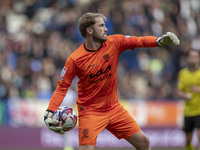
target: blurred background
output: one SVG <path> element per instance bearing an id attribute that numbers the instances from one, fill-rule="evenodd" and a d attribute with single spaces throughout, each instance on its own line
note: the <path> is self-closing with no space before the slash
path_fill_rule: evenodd
<path id="1" fill-rule="evenodd" d="M 76 128 L 69 132 L 64 136 L 56 135 L 46 128 L 43 122 L 43 114 L 47 107 L 53 92 L 57 85 L 59 75 L 66 60 L 72 52 L 84 42 L 78 30 L 78 20 L 81 15 L 86 12 L 101 12 L 107 17 L 106 26 L 108 29 L 108 35 L 115 34 L 119 34 L 141 36 L 153 35 L 158 37 L 169 31 L 174 33 L 181 39 L 181 46 L 170 46 L 163 48 L 139 48 L 132 51 L 128 50 L 121 54 L 118 66 L 118 93 L 122 104 L 137 121 L 146 134 L 150 137 L 152 148 L 167 148 L 171 147 L 180 148 L 184 147 L 184 135 L 181 129 L 182 125 L 182 120 L 183 102 L 176 96 L 177 75 L 179 70 L 186 66 L 185 54 L 190 48 L 200 50 L 200 0 L 0 0 L 0 149 L 13 148 L 49 148 L 60 149 L 68 146 L 68 150 L 78 147 L 78 130 Z M 97 147 L 103 148 L 108 147 L 131 147 L 126 141 L 120 140 L 120 142 L 113 136 L 105 130 L 99 135 Z M 75 103 L 77 95 L 77 78 L 75 78 L 65 98 L 63 105 L 68 105 L 76 108 Z M 198 143 L 195 137 L 193 143 Z"/>

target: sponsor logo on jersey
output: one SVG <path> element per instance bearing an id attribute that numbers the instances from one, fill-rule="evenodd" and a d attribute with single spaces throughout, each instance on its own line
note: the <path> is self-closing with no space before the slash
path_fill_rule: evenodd
<path id="1" fill-rule="evenodd" d="M 96 83 L 101 82 L 106 79 L 110 78 L 112 75 L 111 71 L 110 73 L 111 67 L 111 65 L 109 65 L 105 70 L 99 69 L 101 70 L 97 71 L 98 72 L 94 74 L 90 74 L 89 78 L 90 76 L 90 79 L 94 79 L 93 78 L 95 79 L 89 82 L 92 84 Z M 100 77 L 99 76 L 103 75 L 104 74 L 107 73 L 107 74 L 102 77 Z M 94 78 L 97 77 L 98 77 L 100 78 Z"/>
<path id="2" fill-rule="evenodd" d="M 112 75 L 112 73 L 110 73 L 102 77 L 97 79 L 98 80 L 93 80 L 89 83 L 93 84 L 96 83 L 101 82 L 106 79 L 110 78 Z"/>
<path id="3" fill-rule="evenodd" d="M 105 73 L 110 71 L 111 69 L 111 65 L 110 65 L 103 71 L 101 68 L 98 72 L 97 70 L 97 73 L 93 74 L 90 74 L 89 78 L 90 76 L 90 80 L 91 79 L 95 77 L 97 77 L 103 74 L 105 74 Z"/>
<path id="4" fill-rule="evenodd" d="M 68 68 L 64 67 L 61 72 L 60 77 L 64 77 L 65 73 L 66 73 L 67 69 Z"/>

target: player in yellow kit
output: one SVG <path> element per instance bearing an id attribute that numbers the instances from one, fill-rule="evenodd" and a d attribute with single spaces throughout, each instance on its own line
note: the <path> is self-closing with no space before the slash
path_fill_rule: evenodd
<path id="1" fill-rule="evenodd" d="M 59 129 L 48 125 L 54 123 L 52 120 L 52 113 L 59 107 L 62 102 L 67 90 L 71 84 L 74 77 L 78 76 L 79 80 L 78 85 L 78 93 L 77 104 L 79 115 L 79 140 L 80 150 L 94 150 L 98 134 L 105 128 L 111 132 L 120 139 L 124 138 L 139 150 L 149 150 L 149 139 L 141 130 L 137 123 L 121 105 L 118 98 L 117 91 L 117 67 L 120 54 L 127 49 L 131 49 L 133 50 L 138 47 L 154 47 L 167 45 L 173 43 L 178 45 L 179 41 L 175 34 L 171 33 L 168 33 L 159 38 L 151 36 L 141 37 L 118 35 L 107 36 L 107 29 L 104 22 L 106 18 L 103 14 L 97 13 L 85 13 L 79 20 L 79 28 L 82 35 L 85 38 L 85 42 L 75 51 L 69 56 L 61 73 L 60 76 L 58 85 L 51 99 L 44 117 L 46 125 L 52 130 L 58 133 L 64 133 Z"/>
<path id="2" fill-rule="evenodd" d="M 178 94 L 182 99 L 183 97 L 185 105 L 184 114 L 184 130 L 186 134 L 186 150 L 192 150 L 194 149 L 191 143 L 192 139 L 193 131 L 196 127 L 197 128 L 199 141 L 200 141 L 200 67 L 199 69 L 200 56 L 199 52 L 194 50 L 190 50 L 187 55 L 188 67 L 181 70 L 178 77 L 179 82 L 178 83 Z"/>

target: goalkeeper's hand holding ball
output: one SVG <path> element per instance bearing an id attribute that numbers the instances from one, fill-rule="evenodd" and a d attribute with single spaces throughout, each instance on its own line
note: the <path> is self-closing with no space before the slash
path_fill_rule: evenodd
<path id="1" fill-rule="evenodd" d="M 53 112 L 48 110 L 46 110 L 44 114 L 44 121 L 45 123 L 48 128 L 56 133 L 60 134 L 64 134 L 65 133 L 62 128 L 63 127 L 58 127 L 57 125 L 57 121 L 56 121 L 52 119 L 53 115 Z"/>

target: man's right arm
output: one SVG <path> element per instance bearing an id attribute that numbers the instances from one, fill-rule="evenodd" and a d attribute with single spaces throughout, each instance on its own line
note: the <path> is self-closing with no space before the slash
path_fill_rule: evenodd
<path id="1" fill-rule="evenodd" d="M 51 130 L 55 132 L 60 134 L 64 134 L 64 131 L 62 131 L 62 127 L 58 127 L 56 126 L 57 122 L 56 121 L 52 119 L 53 115 L 53 113 L 61 104 L 62 103 L 65 96 L 72 82 L 72 81 L 76 75 L 76 66 L 74 62 L 71 58 L 68 58 L 62 71 L 60 75 L 58 84 L 49 103 L 49 105 L 46 111 L 45 112 L 44 117 L 44 121 L 47 127 Z"/>
<path id="2" fill-rule="evenodd" d="M 64 68 L 63 68 L 59 78 L 59 81 L 57 86 L 50 101 L 49 105 L 47 109 L 48 110 L 52 111 L 53 112 L 60 106 L 66 94 L 66 93 L 72 82 L 72 81 L 76 75 L 76 66 L 72 58 L 69 57 L 66 62 Z"/>

